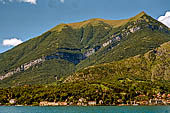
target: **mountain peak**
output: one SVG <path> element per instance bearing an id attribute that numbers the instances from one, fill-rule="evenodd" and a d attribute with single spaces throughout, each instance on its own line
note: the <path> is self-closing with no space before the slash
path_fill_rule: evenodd
<path id="1" fill-rule="evenodd" d="M 145 15 L 145 16 L 149 16 L 143 11 L 141 12 L 137 15 L 135 16 L 141 17 Z"/>
<path id="2" fill-rule="evenodd" d="M 129 19 L 132 21 L 135 21 L 142 17 L 143 16 L 149 16 L 143 11 L 141 12 L 135 16 Z"/>
<path id="3" fill-rule="evenodd" d="M 142 15 L 148 15 L 143 11 L 140 13 L 138 14 Z"/>

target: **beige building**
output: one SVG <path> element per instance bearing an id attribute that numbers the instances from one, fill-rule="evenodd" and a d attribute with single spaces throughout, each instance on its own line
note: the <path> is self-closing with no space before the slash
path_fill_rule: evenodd
<path id="1" fill-rule="evenodd" d="M 43 101 L 39 103 L 39 106 L 58 106 L 58 103 L 45 101 Z"/>
<path id="2" fill-rule="evenodd" d="M 93 106 L 97 105 L 96 104 L 96 101 L 88 101 L 88 105 Z"/>
<path id="3" fill-rule="evenodd" d="M 58 102 L 56 103 L 60 106 L 67 106 L 67 102 Z"/>

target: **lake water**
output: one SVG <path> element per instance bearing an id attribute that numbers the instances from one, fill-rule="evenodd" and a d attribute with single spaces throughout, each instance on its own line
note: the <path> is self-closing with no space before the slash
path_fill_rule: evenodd
<path id="1" fill-rule="evenodd" d="M 67 107 L 32 107 L 26 106 L 28 107 L 14 107 L 0 106 L 0 113 L 170 113 L 170 106 L 119 106 L 104 106 L 86 107 L 71 106 Z"/>

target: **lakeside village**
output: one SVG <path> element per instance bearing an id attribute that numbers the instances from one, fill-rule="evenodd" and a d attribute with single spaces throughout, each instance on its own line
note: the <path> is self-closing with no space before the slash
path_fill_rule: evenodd
<path id="1" fill-rule="evenodd" d="M 138 95 L 139 100 L 130 101 L 126 102 L 126 104 L 121 100 L 123 99 L 119 99 L 118 98 L 117 103 L 114 103 L 109 106 L 130 106 L 147 105 L 170 105 L 170 94 L 164 94 L 158 93 L 157 95 L 153 95 L 154 98 L 153 99 L 145 100 L 146 95 Z M 77 103 L 69 102 L 67 102 L 67 100 L 64 102 L 55 102 L 41 101 L 39 104 L 39 106 L 99 106 L 106 105 L 103 102 L 103 100 L 99 100 L 98 102 L 96 101 L 88 101 L 84 98 L 80 98 Z M 18 106 L 24 106 L 22 105 L 17 105 L 17 100 L 15 99 L 11 99 L 8 104 L 8 105 L 15 106 L 13 105 Z M 1 106 L 1 102 L 0 104 Z"/>

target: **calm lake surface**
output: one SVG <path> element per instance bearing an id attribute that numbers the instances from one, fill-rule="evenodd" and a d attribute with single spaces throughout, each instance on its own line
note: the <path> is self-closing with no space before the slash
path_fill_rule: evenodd
<path id="1" fill-rule="evenodd" d="M 0 106 L 0 113 L 170 113 L 170 106 L 119 106 L 121 107 L 115 106 L 104 106 L 86 107 L 79 107 L 75 106 L 63 107 L 28 107 L 14 107 Z"/>

